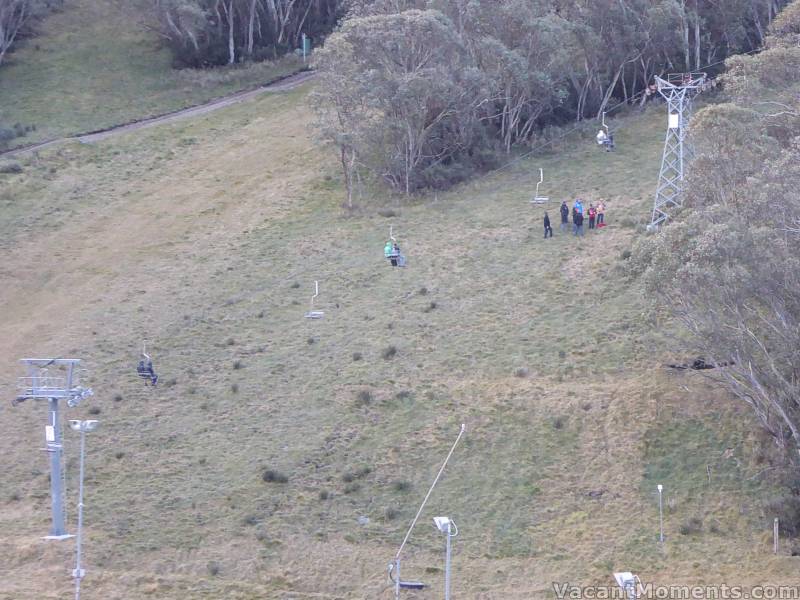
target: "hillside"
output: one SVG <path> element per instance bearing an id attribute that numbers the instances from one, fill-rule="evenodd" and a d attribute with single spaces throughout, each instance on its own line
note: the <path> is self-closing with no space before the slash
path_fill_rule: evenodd
<path id="1" fill-rule="evenodd" d="M 96 395 L 67 418 L 99 418 L 103 427 L 89 437 L 84 594 L 88 598 L 389 598 L 384 572 L 461 422 L 468 424 L 466 437 L 412 537 L 403 572 L 434 586 L 416 598 L 440 598 L 442 541 L 429 522 L 435 514 L 450 514 L 461 528 L 454 550 L 454 598 L 547 598 L 553 581 L 609 585 L 613 570 L 630 570 L 655 583 L 799 584 L 795 557 L 771 555 L 771 525 L 763 508 L 772 491 L 758 477 L 762 441 L 751 434 L 750 416 L 696 375 L 670 375 L 663 370 L 670 327 L 623 274 L 624 257 L 647 217 L 663 139 L 661 107 L 618 122 L 618 153 L 598 153 L 590 134 L 558 143 L 551 155 L 528 159 L 447 193 L 403 204 L 368 194 L 352 215 L 338 207 L 344 195 L 334 156 L 314 144 L 304 89 L 236 106 L 197 120 L 129 134 L 91 146 L 67 145 L 24 163 L 22 175 L 0 175 L 0 223 L 3 398 L 11 398 L 20 356 L 48 354 L 81 357 Z M 44 406 L 2 407 L 0 449 L 6 457 L 0 477 L 2 599 L 60 598 L 69 592 L 72 546 L 42 543 L 49 517 L 46 462 L 39 449 Z M 563 235 L 541 240 L 542 208 L 527 204 L 543 166 L 552 199 L 606 199 L 609 227 L 580 239 Z M 133 370 L 144 339 L 163 381 L 156 390 L 144 388 Z M 391 223 L 410 262 L 406 270 L 388 268 L 380 253 Z M 658 549 L 657 482 L 665 486 L 667 544 Z M 304 320 L 315 278 L 321 282 L 321 321 Z M 76 490 L 77 440 L 67 436 L 69 491 Z M 265 468 L 287 475 L 286 484 L 264 482 Z M 692 518 L 703 523 L 699 532 L 679 533 Z"/>
<path id="2" fill-rule="evenodd" d="M 37 27 L 38 35 L 22 43 L 0 70 L 0 122 L 7 125 L 18 123 L 37 128 L 26 136 L 12 141 L 15 146 L 95 130 L 192 106 L 229 93 L 259 85 L 300 68 L 301 62 L 291 56 L 273 63 L 267 62 L 205 71 L 193 69 L 174 70 L 170 53 L 145 19 L 150 2 L 146 0 L 70 0 L 63 9 L 49 16 Z"/>

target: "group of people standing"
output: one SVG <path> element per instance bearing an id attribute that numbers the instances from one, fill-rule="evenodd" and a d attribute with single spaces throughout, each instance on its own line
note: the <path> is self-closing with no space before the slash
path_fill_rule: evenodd
<path id="1" fill-rule="evenodd" d="M 560 208 L 561 224 L 561 231 L 567 231 L 569 227 L 569 223 L 570 211 L 572 216 L 572 227 L 573 235 L 578 236 L 584 236 L 584 209 L 582 201 L 576 198 L 571 212 L 566 202 L 563 200 Z M 601 200 L 595 205 L 590 203 L 586 215 L 588 218 L 588 228 L 591 229 L 601 228 L 605 226 L 605 205 Z M 548 213 L 544 213 L 544 235 L 545 239 L 553 236 L 553 231 Z"/>

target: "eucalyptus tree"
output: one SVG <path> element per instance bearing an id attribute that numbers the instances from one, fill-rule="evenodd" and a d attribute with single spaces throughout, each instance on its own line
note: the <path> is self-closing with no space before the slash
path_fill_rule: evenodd
<path id="1" fill-rule="evenodd" d="M 458 159 L 460 154 L 471 149 L 479 126 L 478 111 L 487 101 L 483 75 L 475 66 L 450 21 L 439 11 L 413 9 L 394 14 L 380 14 L 351 18 L 329 39 L 316 61 L 323 74 L 321 97 L 331 104 L 331 110 L 320 114 L 328 123 L 329 138 L 338 145 L 343 156 L 358 156 L 359 162 L 396 189 L 410 195 L 421 183 L 423 170 Z"/>
<path id="2" fill-rule="evenodd" d="M 180 63 L 191 66 L 230 64 L 267 55 L 275 57 L 299 46 L 301 33 L 320 38 L 330 32 L 346 9 L 343 0 L 153 0 L 157 29 L 170 44 Z"/>
<path id="3" fill-rule="evenodd" d="M 490 121 L 495 124 L 506 152 L 510 152 L 513 144 L 530 140 L 541 118 L 563 102 L 566 97 L 566 72 L 572 53 L 577 49 L 572 25 L 550 9 L 550 2 L 534 2 L 530 0 L 507 0 L 495 4 L 449 0 L 448 4 L 452 19 L 460 21 L 461 35 L 471 52 L 478 67 L 486 75 L 492 101 Z"/>
<path id="4" fill-rule="evenodd" d="M 64 0 L 0 0 L 0 65 L 2 63 L 12 46 L 20 37 L 26 33 L 26 29 L 32 21 L 45 15 L 50 9 L 62 6 Z"/>
<path id="5" fill-rule="evenodd" d="M 691 132 L 697 154 L 688 175 L 685 208 L 660 234 L 642 239 L 632 259 L 632 273 L 641 274 L 649 291 L 685 326 L 677 344 L 702 354 L 707 362 L 722 366 L 707 373 L 722 384 L 751 410 L 753 416 L 795 467 L 800 467 L 800 226 L 800 126 L 800 101 L 797 94 L 800 83 L 800 1 L 796 1 L 776 19 L 764 51 L 755 56 L 730 57 L 723 81 L 730 101 L 701 109 L 694 117 Z"/>

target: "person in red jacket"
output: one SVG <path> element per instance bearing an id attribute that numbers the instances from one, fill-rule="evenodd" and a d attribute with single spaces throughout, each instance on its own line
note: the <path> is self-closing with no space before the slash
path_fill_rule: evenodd
<path id="1" fill-rule="evenodd" d="M 589 229 L 595 229 L 595 223 L 597 212 L 594 206 L 590 203 L 588 211 L 589 223 Z"/>

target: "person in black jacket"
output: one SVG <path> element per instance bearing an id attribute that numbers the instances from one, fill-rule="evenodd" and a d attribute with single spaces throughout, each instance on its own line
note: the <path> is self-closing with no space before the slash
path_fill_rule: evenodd
<path id="1" fill-rule="evenodd" d="M 583 212 L 575 211 L 573 218 L 574 230 L 574 236 L 584 236 L 583 225 L 584 217 L 582 213 Z"/>
<path id="2" fill-rule="evenodd" d="M 553 232 L 549 216 L 546 211 L 544 214 L 544 238 L 547 239 L 549 232 L 549 237 L 552 238 L 553 236 Z"/>
<path id="3" fill-rule="evenodd" d="M 137 372 L 140 377 L 144 379 L 146 386 L 148 380 L 154 388 L 157 384 L 158 376 L 154 371 L 152 361 L 148 358 L 142 356 L 137 366 Z"/>
<path id="4" fill-rule="evenodd" d="M 566 201 L 562 201 L 562 204 L 560 208 L 561 222 L 561 230 L 564 231 L 568 229 L 568 225 L 569 209 L 566 203 Z"/>

